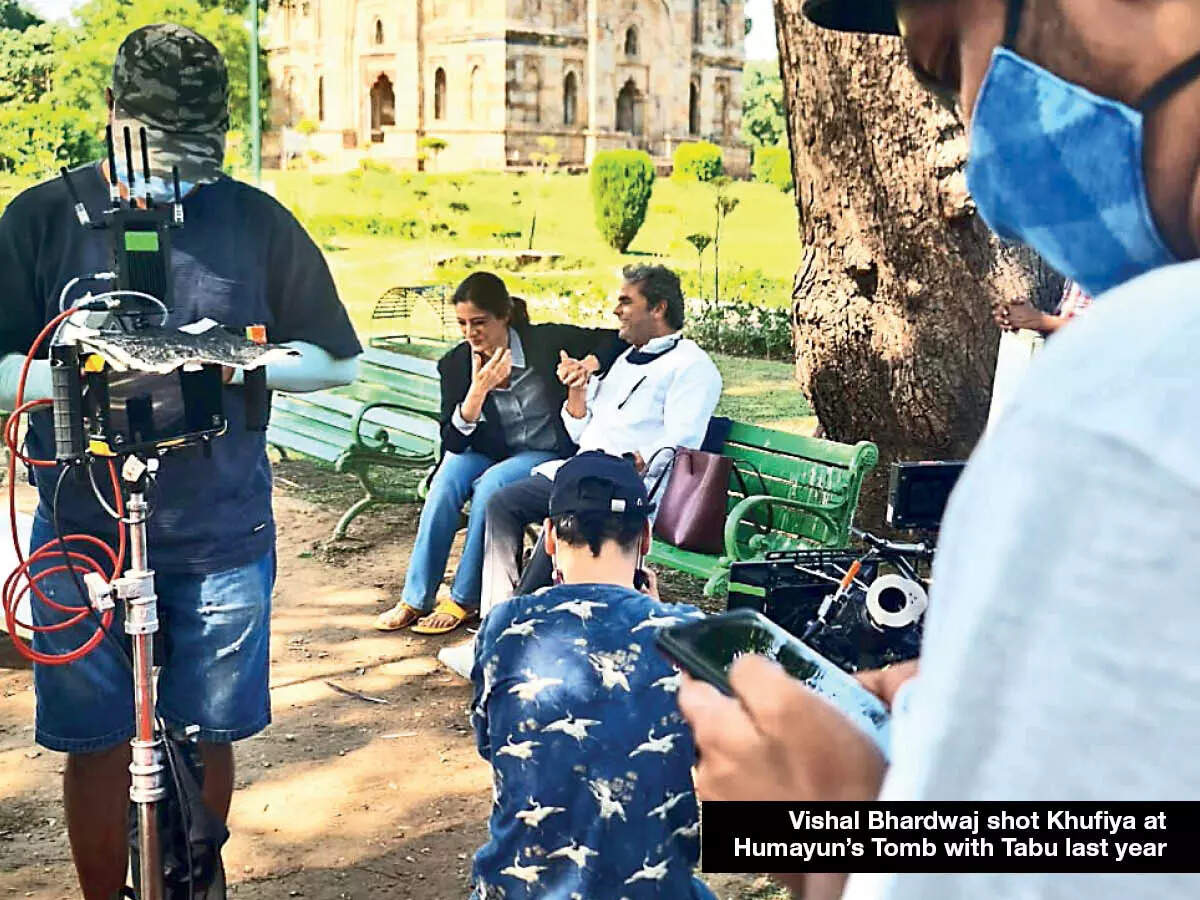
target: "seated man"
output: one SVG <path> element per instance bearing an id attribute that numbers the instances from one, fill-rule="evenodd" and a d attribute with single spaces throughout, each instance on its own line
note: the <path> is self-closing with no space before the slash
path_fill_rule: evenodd
<path id="1" fill-rule="evenodd" d="M 565 358 L 558 374 L 570 390 L 561 415 L 567 431 L 582 451 L 601 450 L 614 455 L 629 455 L 650 483 L 669 462 L 668 454 L 655 455 L 661 448 L 700 447 L 721 392 L 722 379 L 712 360 L 696 343 L 683 337 L 684 304 L 678 276 L 663 266 L 635 266 L 624 269 L 624 280 L 614 313 L 620 321 L 619 337 L 631 345 L 615 362 L 603 378 L 594 378 L 583 364 Z M 525 527 L 544 518 L 560 460 L 537 467 L 531 477 L 512 483 L 494 494 L 487 507 L 482 602 L 483 613 L 513 594 L 520 578 L 520 593 L 529 593 L 549 583 L 549 557 L 543 552 L 537 552 L 521 578 L 518 565 Z"/>
<path id="2" fill-rule="evenodd" d="M 495 798 L 488 842 L 474 857 L 474 897 L 713 898 L 712 893 L 692 875 L 699 853 L 697 810 L 691 776 L 693 745 L 674 702 L 680 677 L 654 647 L 655 629 L 701 614 L 694 607 L 669 605 L 630 587 L 650 542 L 650 505 L 643 481 L 627 460 L 587 451 L 567 462 L 558 473 L 545 524 L 546 544 L 560 584 L 536 595 L 518 597 L 498 607 L 484 620 L 473 678 L 475 689 L 472 718 L 481 755 L 493 765 Z"/>

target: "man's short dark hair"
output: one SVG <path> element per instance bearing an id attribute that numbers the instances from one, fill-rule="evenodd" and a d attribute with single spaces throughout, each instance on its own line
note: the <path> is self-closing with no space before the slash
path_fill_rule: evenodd
<path id="1" fill-rule="evenodd" d="M 563 515 L 553 520 L 556 535 L 558 540 L 574 548 L 589 546 L 593 557 L 598 557 L 605 541 L 614 540 L 623 552 L 630 552 L 636 549 L 642 537 L 646 517 L 640 514 L 607 514 L 591 512 Z"/>
<path id="2" fill-rule="evenodd" d="M 652 309 L 666 303 L 666 317 L 669 325 L 677 330 L 683 327 L 685 318 L 683 293 L 678 275 L 668 268 L 660 265 L 630 265 L 623 268 L 623 276 L 626 282 L 636 285 L 645 296 Z"/>

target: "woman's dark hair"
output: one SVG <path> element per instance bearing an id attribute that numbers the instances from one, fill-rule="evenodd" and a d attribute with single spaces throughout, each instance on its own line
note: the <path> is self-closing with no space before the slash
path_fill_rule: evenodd
<path id="1" fill-rule="evenodd" d="M 502 278 L 490 272 L 475 272 L 465 278 L 456 289 L 452 297 L 452 304 L 468 302 L 500 319 L 507 319 L 512 327 L 528 326 L 530 321 L 526 302 L 520 298 L 510 296 Z"/>

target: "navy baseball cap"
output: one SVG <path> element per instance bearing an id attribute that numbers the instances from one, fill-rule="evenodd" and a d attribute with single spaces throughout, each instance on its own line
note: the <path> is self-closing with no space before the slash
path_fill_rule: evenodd
<path id="1" fill-rule="evenodd" d="M 566 462 L 556 473 L 548 511 L 552 518 L 579 513 L 636 514 L 648 517 L 654 508 L 649 500 L 643 480 L 629 460 L 609 455 L 600 451 L 588 451 L 579 454 Z"/>
<path id="2" fill-rule="evenodd" d="M 808 20 L 821 27 L 839 31 L 891 35 L 900 35 L 895 10 L 896 0 L 805 0 L 802 7 L 803 13 Z"/>

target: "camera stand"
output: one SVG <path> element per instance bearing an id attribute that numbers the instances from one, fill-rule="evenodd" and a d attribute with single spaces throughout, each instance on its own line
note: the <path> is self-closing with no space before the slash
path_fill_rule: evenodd
<path id="1" fill-rule="evenodd" d="M 165 736 L 158 731 L 155 707 L 155 687 L 153 679 L 154 637 L 158 630 L 157 599 L 154 589 L 154 572 L 148 568 L 146 524 L 148 508 L 145 498 L 146 480 L 150 467 L 139 458 L 130 456 L 122 468 L 122 481 L 130 487 L 127 508 L 130 553 L 129 568 L 112 583 L 112 594 L 124 603 L 125 631 L 131 642 L 134 689 L 135 733 L 131 742 L 130 799 L 137 809 L 139 900 L 164 900 L 162 857 L 158 826 L 157 806 L 167 795 L 164 760 Z"/>

